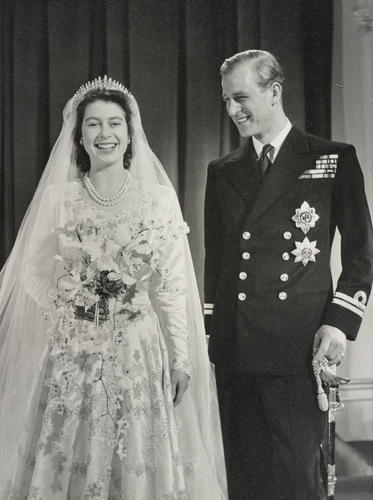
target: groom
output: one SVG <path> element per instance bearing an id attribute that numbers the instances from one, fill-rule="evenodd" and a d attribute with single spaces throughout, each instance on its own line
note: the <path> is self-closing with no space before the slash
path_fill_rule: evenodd
<path id="1" fill-rule="evenodd" d="M 230 500 L 315 500 L 321 498 L 319 471 L 319 446 L 322 439 L 325 415 L 318 408 L 312 366 L 313 350 L 318 361 L 325 355 L 331 365 L 340 363 L 345 355 L 346 341 L 355 339 L 365 311 L 373 277 L 373 240 L 371 222 L 363 186 L 363 177 L 353 146 L 329 141 L 308 134 L 292 125 L 284 112 L 282 101 L 283 71 L 275 57 L 266 51 L 250 50 L 235 55 L 225 61 L 221 68 L 223 97 L 228 114 L 247 141 L 242 147 L 209 164 L 205 206 L 205 309 L 207 330 L 210 335 L 210 359 L 215 363 L 227 464 Z M 336 226 L 342 237 L 341 254 L 343 269 L 334 294 L 330 274 L 330 250 Z"/>

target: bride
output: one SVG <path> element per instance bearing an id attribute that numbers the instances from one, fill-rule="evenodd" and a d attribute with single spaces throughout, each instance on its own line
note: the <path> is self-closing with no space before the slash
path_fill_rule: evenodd
<path id="1" fill-rule="evenodd" d="M 163 168 L 148 146 L 142 126 L 138 107 L 133 95 L 121 84 L 104 76 L 82 86 L 65 107 L 62 129 L 21 227 L 14 248 L 0 276 L 0 499 L 70 500 L 78 499 L 167 500 L 225 500 L 226 496 L 224 462 L 214 378 L 208 360 L 200 304 L 186 234 L 189 230 L 183 220 L 175 193 Z"/>

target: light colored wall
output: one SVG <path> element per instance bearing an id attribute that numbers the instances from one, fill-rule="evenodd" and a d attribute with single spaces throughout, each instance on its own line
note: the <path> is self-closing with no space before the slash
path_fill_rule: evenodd
<path id="1" fill-rule="evenodd" d="M 370 209 L 373 214 L 373 2 L 369 0 L 334 0 L 335 17 L 334 22 L 333 69 L 332 88 L 332 139 L 354 144 L 365 178 L 365 186 Z M 338 369 L 338 373 L 352 378 L 351 384 L 341 388 L 341 397 L 345 404 L 345 410 L 338 415 L 337 432 L 346 440 L 373 439 L 373 297 L 371 297 L 367 312 L 356 342 L 349 342 L 347 355 L 342 366 Z M 339 235 L 337 235 L 333 252 L 332 267 L 334 276 L 338 276 L 340 269 L 340 260 L 338 255 Z"/>

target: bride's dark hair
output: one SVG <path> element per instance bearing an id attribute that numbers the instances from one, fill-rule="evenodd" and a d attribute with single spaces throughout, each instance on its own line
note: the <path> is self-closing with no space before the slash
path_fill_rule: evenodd
<path id="1" fill-rule="evenodd" d="M 74 143 L 76 147 L 76 163 L 79 169 L 83 173 L 90 171 L 90 160 L 89 156 L 80 142 L 82 137 L 82 131 L 81 133 L 83 118 L 87 105 L 96 101 L 99 100 L 107 102 L 113 102 L 121 106 L 124 111 L 128 129 L 129 138 L 131 139 L 131 109 L 128 103 L 127 98 L 122 92 L 114 90 L 100 89 L 93 90 L 95 91 L 88 92 L 77 108 L 77 121 L 74 136 Z M 123 164 L 125 169 L 129 169 L 132 156 L 132 141 L 130 141 L 123 157 Z"/>

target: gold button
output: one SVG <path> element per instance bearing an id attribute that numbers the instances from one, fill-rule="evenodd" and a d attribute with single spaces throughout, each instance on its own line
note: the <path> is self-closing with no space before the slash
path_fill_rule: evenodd
<path id="1" fill-rule="evenodd" d="M 282 255 L 282 259 L 285 261 L 288 261 L 290 258 L 290 256 L 288 252 L 284 252 Z"/>
<path id="2" fill-rule="evenodd" d="M 285 273 L 284 273 L 280 275 L 280 280 L 284 282 L 288 281 L 289 277 L 289 275 Z"/>
<path id="3" fill-rule="evenodd" d="M 249 240 L 251 236 L 250 232 L 246 231 L 242 234 L 243 239 L 248 240 Z"/>
<path id="4" fill-rule="evenodd" d="M 292 235 L 291 232 L 287 231 L 283 233 L 283 235 L 284 239 L 288 240 L 291 239 Z"/>
<path id="5" fill-rule="evenodd" d="M 244 293 L 240 293 L 239 292 L 238 297 L 240 301 L 244 301 L 246 298 L 246 294 Z"/>
<path id="6" fill-rule="evenodd" d="M 242 257 L 244 260 L 249 260 L 251 256 L 249 252 L 243 252 Z"/>
<path id="7" fill-rule="evenodd" d="M 279 299 L 283 301 L 287 299 L 287 293 L 285 292 L 280 292 L 279 295 Z"/>
<path id="8" fill-rule="evenodd" d="M 239 273 L 239 277 L 241 280 L 245 280 L 247 277 L 247 273 L 245 272 L 241 272 Z"/>

